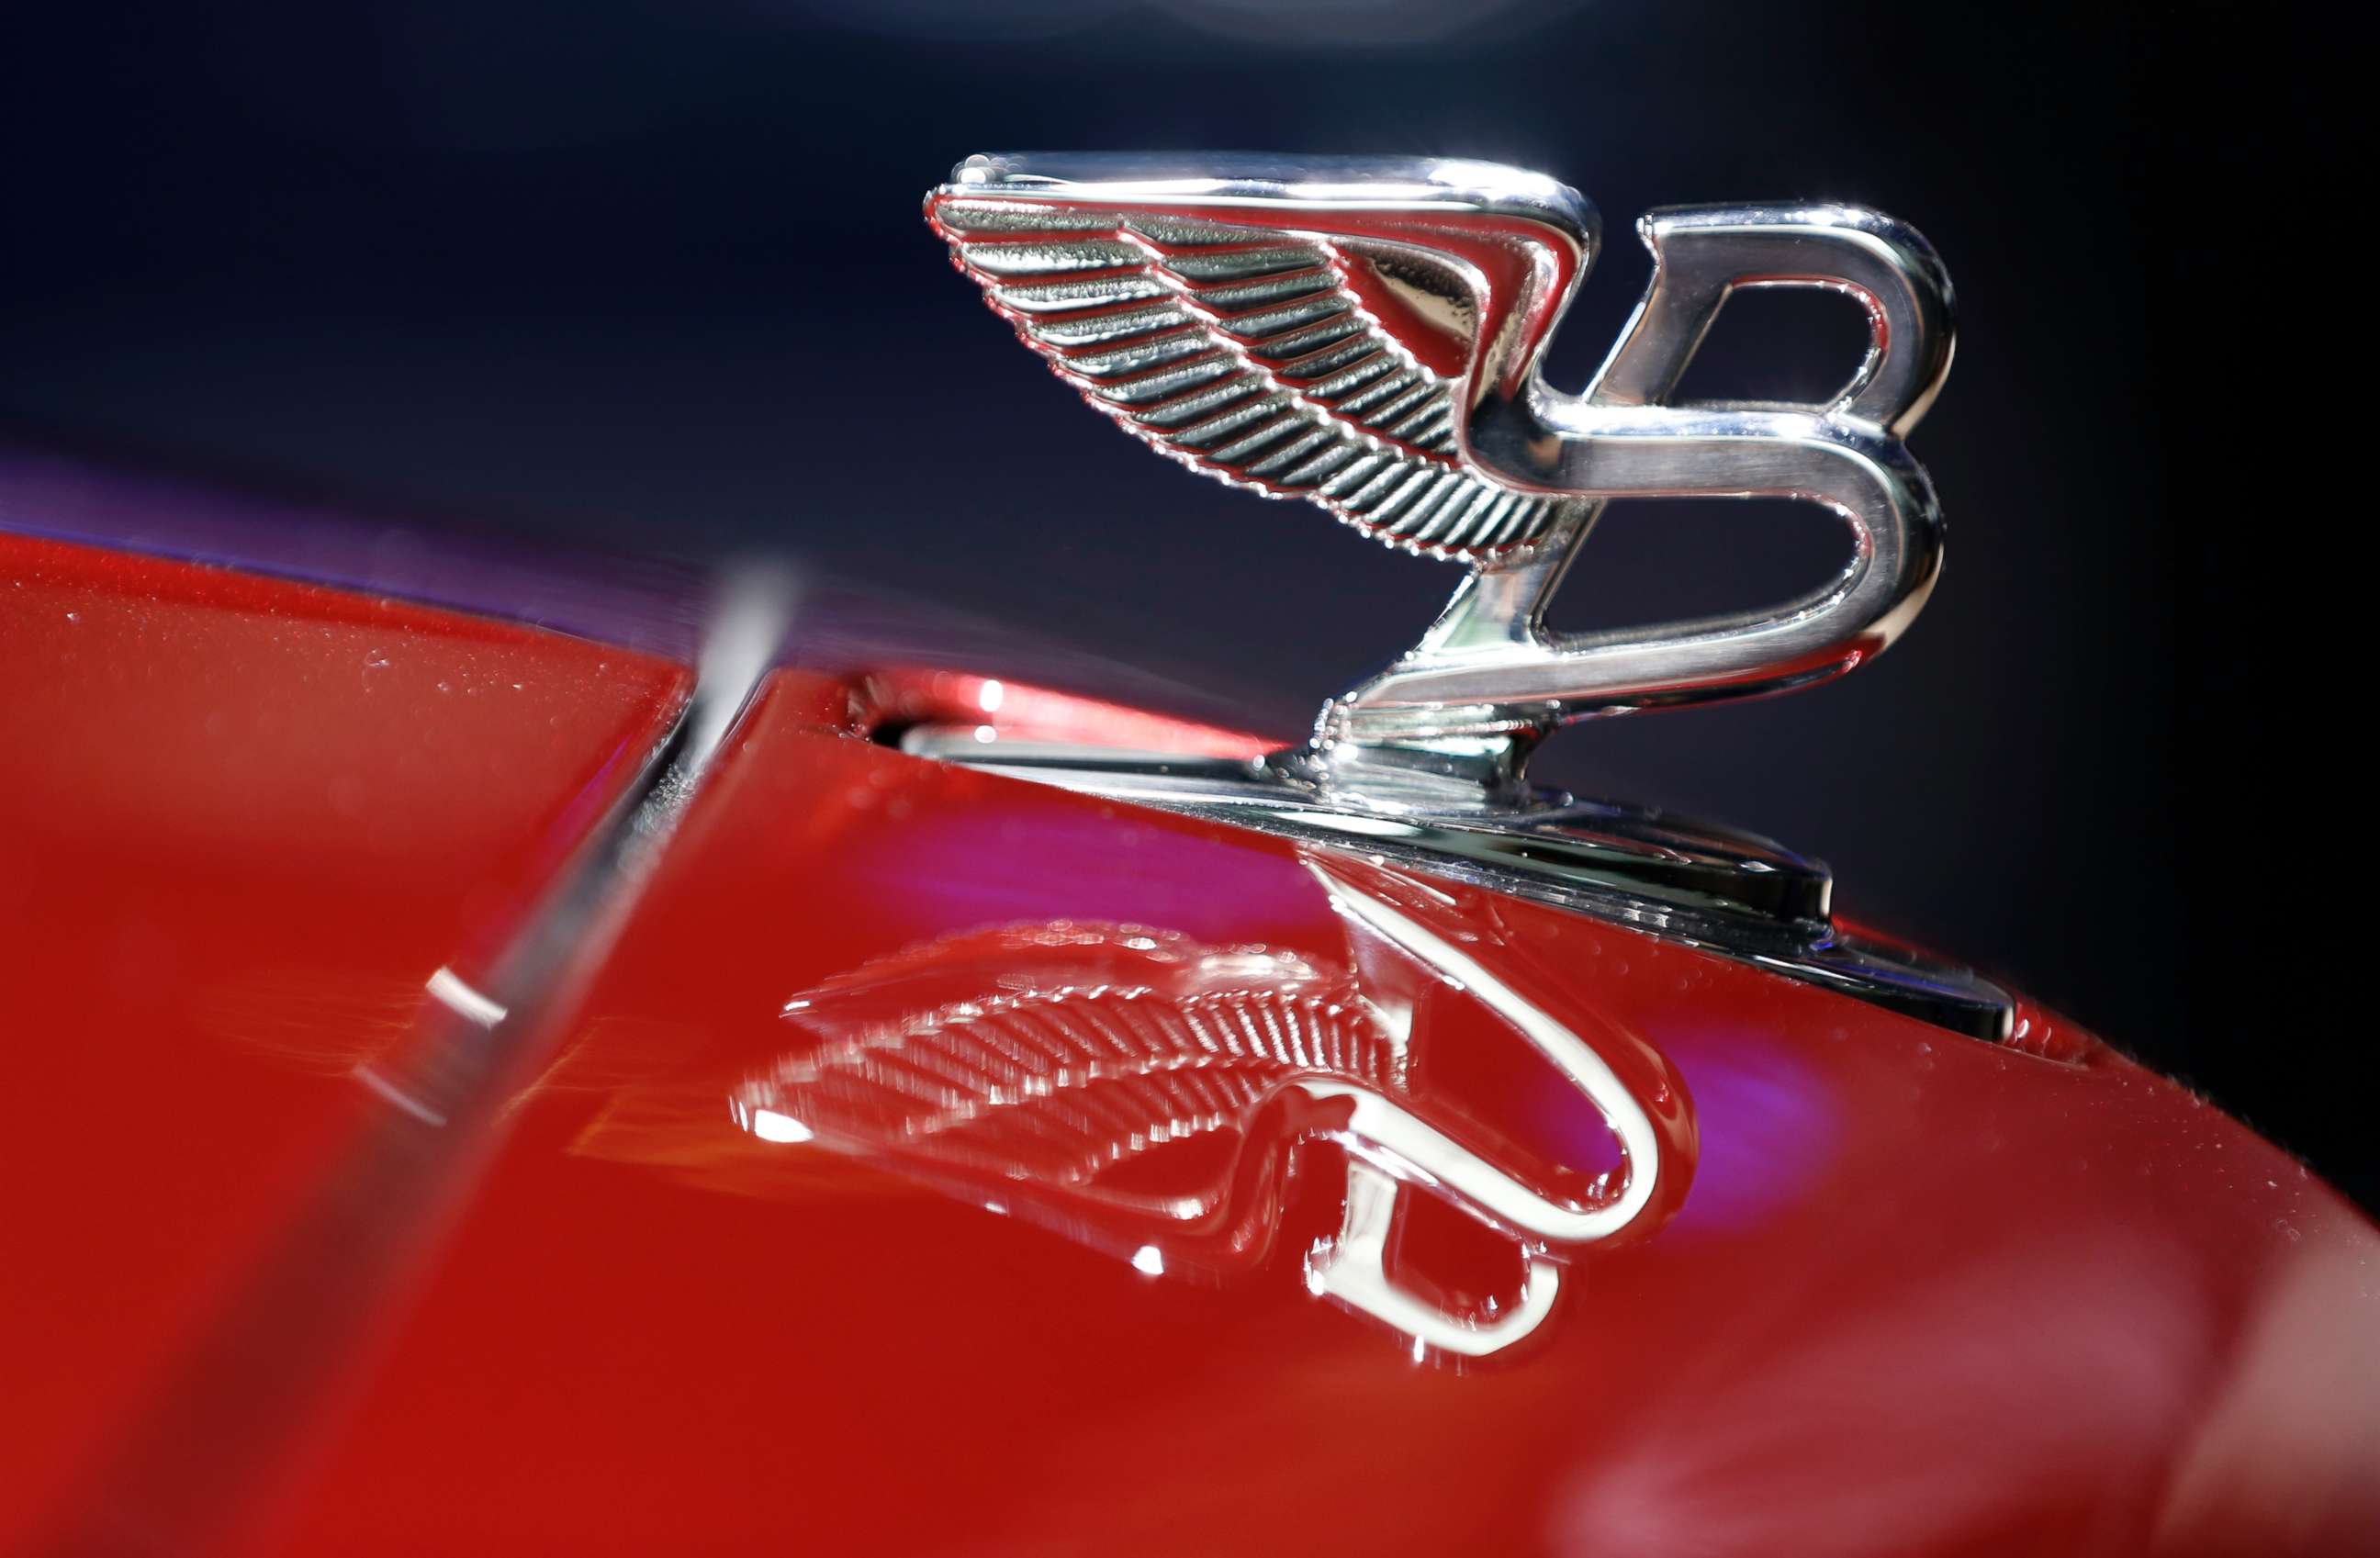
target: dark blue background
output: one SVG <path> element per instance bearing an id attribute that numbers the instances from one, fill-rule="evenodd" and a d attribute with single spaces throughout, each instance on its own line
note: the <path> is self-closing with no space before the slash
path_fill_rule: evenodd
<path id="1" fill-rule="evenodd" d="M 1928 233 L 1959 284 L 1962 342 L 1949 388 L 1914 440 L 1952 518 L 1949 566 L 1933 607 L 1897 651 L 1842 684 L 1767 704 L 1615 721 L 1560 740 L 1553 777 L 1728 818 L 1831 860 L 1844 905 L 2012 975 L 2139 1055 L 2196 1081 L 2368 1200 L 2380 1189 L 2327 1004 L 2337 986 L 2282 913 L 2312 870 L 2275 832 L 2293 766 L 2266 738 L 2283 618 L 2241 562 L 2205 412 L 2258 259 L 2257 150 L 2240 128 L 2287 99 L 2252 28 L 2199 18 L 2188 10 L 1608 3 L 1487 6 L 1040 3 L 1021 11 L 960 4 L 379 0 L 372 4 L 64 8 L 15 22 L 0 71 L 9 218 L 0 284 L 0 417 L 16 430 L 152 461 L 246 471 L 535 535 L 586 532 L 697 555 L 779 540 L 839 574 L 1009 619 L 1244 695 L 1255 716 L 1293 730 L 1315 701 L 1411 640 L 1454 574 L 1365 545 L 1309 510 L 1236 494 L 1156 460 L 1073 403 L 951 272 L 917 205 L 954 160 L 977 149 L 1203 147 L 1464 154 L 1554 172 L 1599 203 L 1612 241 L 1557 351 L 1558 378 L 1584 380 L 1645 279 L 1629 223 L 1652 204 L 1805 195 L 1878 204 Z M 1606 520 L 1556 615 L 1565 625 L 1641 619 L 1775 597 L 1831 565 L 1832 526 L 1788 506 L 1633 506 Z M 1816 395 L 1848 371 L 1858 332 L 1829 301 L 1765 297 L 1730 313 L 1689 391 Z"/>

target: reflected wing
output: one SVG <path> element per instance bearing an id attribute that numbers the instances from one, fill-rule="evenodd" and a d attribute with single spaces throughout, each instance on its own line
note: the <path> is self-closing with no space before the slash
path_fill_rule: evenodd
<path id="1" fill-rule="evenodd" d="M 1428 555 L 1467 560 L 1515 550 L 1542 537 L 1572 504 L 1489 483 L 1459 460 L 1453 426 L 1455 380 L 1434 368 L 1382 320 L 1392 301 L 1373 283 L 1379 263 L 1346 241 L 1318 234 L 1095 203 L 974 197 L 946 189 L 929 199 L 929 218 L 990 304 L 1058 373 L 1135 436 L 1192 467 L 1272 496 L 1302 496 L 1389 544 Z"/>
<path id="2" fill-rule="evenodd" d="M 1402 1091 L 1402 1063 L 1347 975 L 1269 948 L 1215 948 L 1163 930 L 1062 923 L 954 936 L 868 965 L 795 1001 L 786 1017 L 809 1041 L 741 1091 L 739 1109 L 770 1111 L 838 1143 L 902 1153 L 1009 1180 L 1080 1190 L 1124 1207 L 1144 1200 L 1106 1177 L 1170 1144 L 1239 1130 L 1287 1079 L 1324 1076 L 1387 1094 Z M 1192 1199 L 1209 1211 L 1225 1193 L 1221 1181 L 1199 1185 Z"/>

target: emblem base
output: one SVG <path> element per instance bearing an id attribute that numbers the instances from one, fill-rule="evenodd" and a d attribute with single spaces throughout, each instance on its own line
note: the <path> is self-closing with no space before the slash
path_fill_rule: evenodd
<path id="1" fill-rule="evenodd" d="M 1874 941 L 1834 923 L 1828 867 L 1758 836 L 1672 816 L 1659 810 L 1537 790 L 1524 807 L 1431 809 L 1426 803 L 1395 808 L 1378 785 L 1367 786 L 1366 805 L 1349 804 L 1341 790 L 1315 779 L 1310 752 L 1295 751 L 1253 761 L 983 738 L 978 728 L 921 725 L 904 732 L 899 746 L 910 754 L 1242 827 L 1520 896 L 1706 948 L 1990 1043 L 2008 1039 L 2014 1003 L 2004 990 L 1969 971 Z M 1426 779 L 1406 793 L 1418 803 L 1436 791 Z"/>

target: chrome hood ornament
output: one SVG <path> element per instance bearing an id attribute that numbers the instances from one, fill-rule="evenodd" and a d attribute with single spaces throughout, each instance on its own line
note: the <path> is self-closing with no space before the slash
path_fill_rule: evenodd
<path id="1" fill-rule="evenodd" d="M 1066 156 L 972 156 L 927 201 L 928 218 L 992 306 L 1059 374 L 1133 434 L 1184 465 L 1274 497 L 1303 497 L 1387 544 L 1470 569 L 1439 622 L 1388 670 L 1324 705 L 1311 749 L 1275 759 L 1284 775 L 1341 804 L 1406 810 L 1512 812 L 1538 803 L 1521 777 L 1529 752 L 1555 727 L 1594 715 L 1779 692 L 1840 675 L 1889 645 L 1920 610 L 1940 567 L 1941 521 L 1928 481 L 1901 441 L 1933 400 L 1951 359 L 1950 284 L 1916 232 L 1873 211 L 1832 205 L 1667 208 L 1639 223 L 1657 272 L 1629 324 L 1584 395 L 1553 391 L 1539 373 L 1545 347 L 1595 258 L 1600 232 L 1593 206 L 1565 185 L 1513 168 L 1464 161 Z M 1784 497 L 1826 504 L 1854 532 L 1852 558 L 1827 586 L 1767 610 L 1618 632 L 1557 636 L 1543 622 L 1547 604 L 1608 500 L 1673 496 Z M 1667 404 L 1696 347 L 1734 290 L 1766 286 L 1817 287 L 1851 296 L 1867 311 L 1871 347 L 1852 380 L 1823 405 Z"/>
<path id="2" fill-rule="evenodd" d="M 1941 520 L 1929 482 L 1902 442 L 1939 389 L 1951 359 L 1951 287 L 1916 232 L 1872 210 L 1820 204 L 1666 208 L 1638 224 L 1657 264 L 1645 294 L 1585 393 L 1553 391 L 1539 371 L 1547 345 L 1596 256 L 1600 231 L 1591 204 L 1551 178 L 1464 161 L 1026 155 L 969 157 L 926 201 L 927 218 L 990 303 L 1062 378 L 1134 435 L 1192 468 L 1276 498 L 1304 498 L 1384 543 L 1469 570 L 1438 622 L 1385 670 L 1324 704 L 1311 743 L 1254 761 L 996 741 L 989 729 L 909 729 L 904 750 L 1286 836 L 1310 847 L 1494 888 L 1697 945 L 1985 1040 L 2011 1036 L 2013 1002 L 1987 980 L 1837 925 L 1827 867 L 1764 839 L 1637 807 L 1545 791 L 1524 781 L 1527 757 L 1560 725 L 1595 716 L 1782 692 L 1841 675 L 1891 645 L 1923 606 L 1941 566 Z M 1853 533 L 1848 563 L 1822 587 L 1765 610 L 1614 632 L 1556 635 L 1544 624 L 1547 604 L 1609 500 L 1767 496 L 1824 504 Z M 1869 351 L 1848 384 L 1822 405 L 1672 404 L 1672 392 L 1725 302 L 1737 290 L 1780 285 L 1848 295 L 1869 320 Z"/>

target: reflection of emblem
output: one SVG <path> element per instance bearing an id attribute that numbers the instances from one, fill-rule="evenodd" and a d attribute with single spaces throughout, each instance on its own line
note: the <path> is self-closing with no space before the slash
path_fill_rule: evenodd
<path id="1" fill-rule="evenodd" d="M 737 1093 L 735 1115 L 758 1138 L 857 1153 L 1129 1256 L 1143 1269 L 1232 1274 L 1263 1265 L 1276 1243 L 1301 1141 L 1336 1145 L 1346 1179 L 1340 1230 L 1306 1254 L 1309 1287 L 1390 1323 L 1427 1348 L 1474 1357 L 1509 1347 L 1544 1322 L 1569 1252 L 1656 1218 L 1681 1197 L 1689 1163 L 1602 1055 L 1466 953 L 1385 899 L 1312 867 L 1355 938 L 1362 974 L 1261 947 L 1215 948 L 1146 927 L 1059 923 L 954 936 L 861 967 L 789 1003 L 785 1017 L 809 1040 Z M 1449 983 L 1496 1017 L 1603 1117 L 1615 1158 L 1603 1174 L 1539 1161 L 1416 1084 L 1414 987 Z M 1408 1186 L 1503 1237 L 1519 1281 L 1458 1313 L 1391 1270 L 1399 1197 Z"/>
<path id="2" fill-rule="evenodd" d="M 1559 722 L 1585 715 L 1779 691 L 1844 672 L 1889 644 L 1921 607 L 1938 569 L 1940 524 L 1929 484 L 1900 441 L 1930 403 L 1950 360 L 1949 286 L 1931 251 L 1913 230 L 1864 209 L 1809 205 L 1667 209 L 1641 224 L 1658 270 L 1634 318 L 1585 394 L 1561 395 L 1539 378 L 1539 359 L 1598 242 L 1594 210 L 1550 179 L 1489 164 L 1430 160 L 1201 163 L 1038 155 L 968 159 L 928 201 L 929 218 L 992 305 L 1060 374 L 1134 434 L 1190 466 L 1274 496 L 1305 497 L 1391 546 L 1468 563 L 1474 572 L 1431 632 L 1395 666 L 1326 707 L 1310 774 L 1360 794 L 1387 774 L 1437 773 L 1510 796 L 1530 745 Z M 1850 523 L 1855 547 L 1841 574 L 1811 595 L 1767 611 L 1622 633 L 1557 637 L 1541 622 L 1546 603 L 1605 500 L 1668 496 L 1769 496 L 1821 502 Z M 1871 351 L 1842 393 L 1820 406 L 1663 405 L 1726 298 L 1738 288 L 1783 285 L 1846 293 L 1868 314 Z"/>

